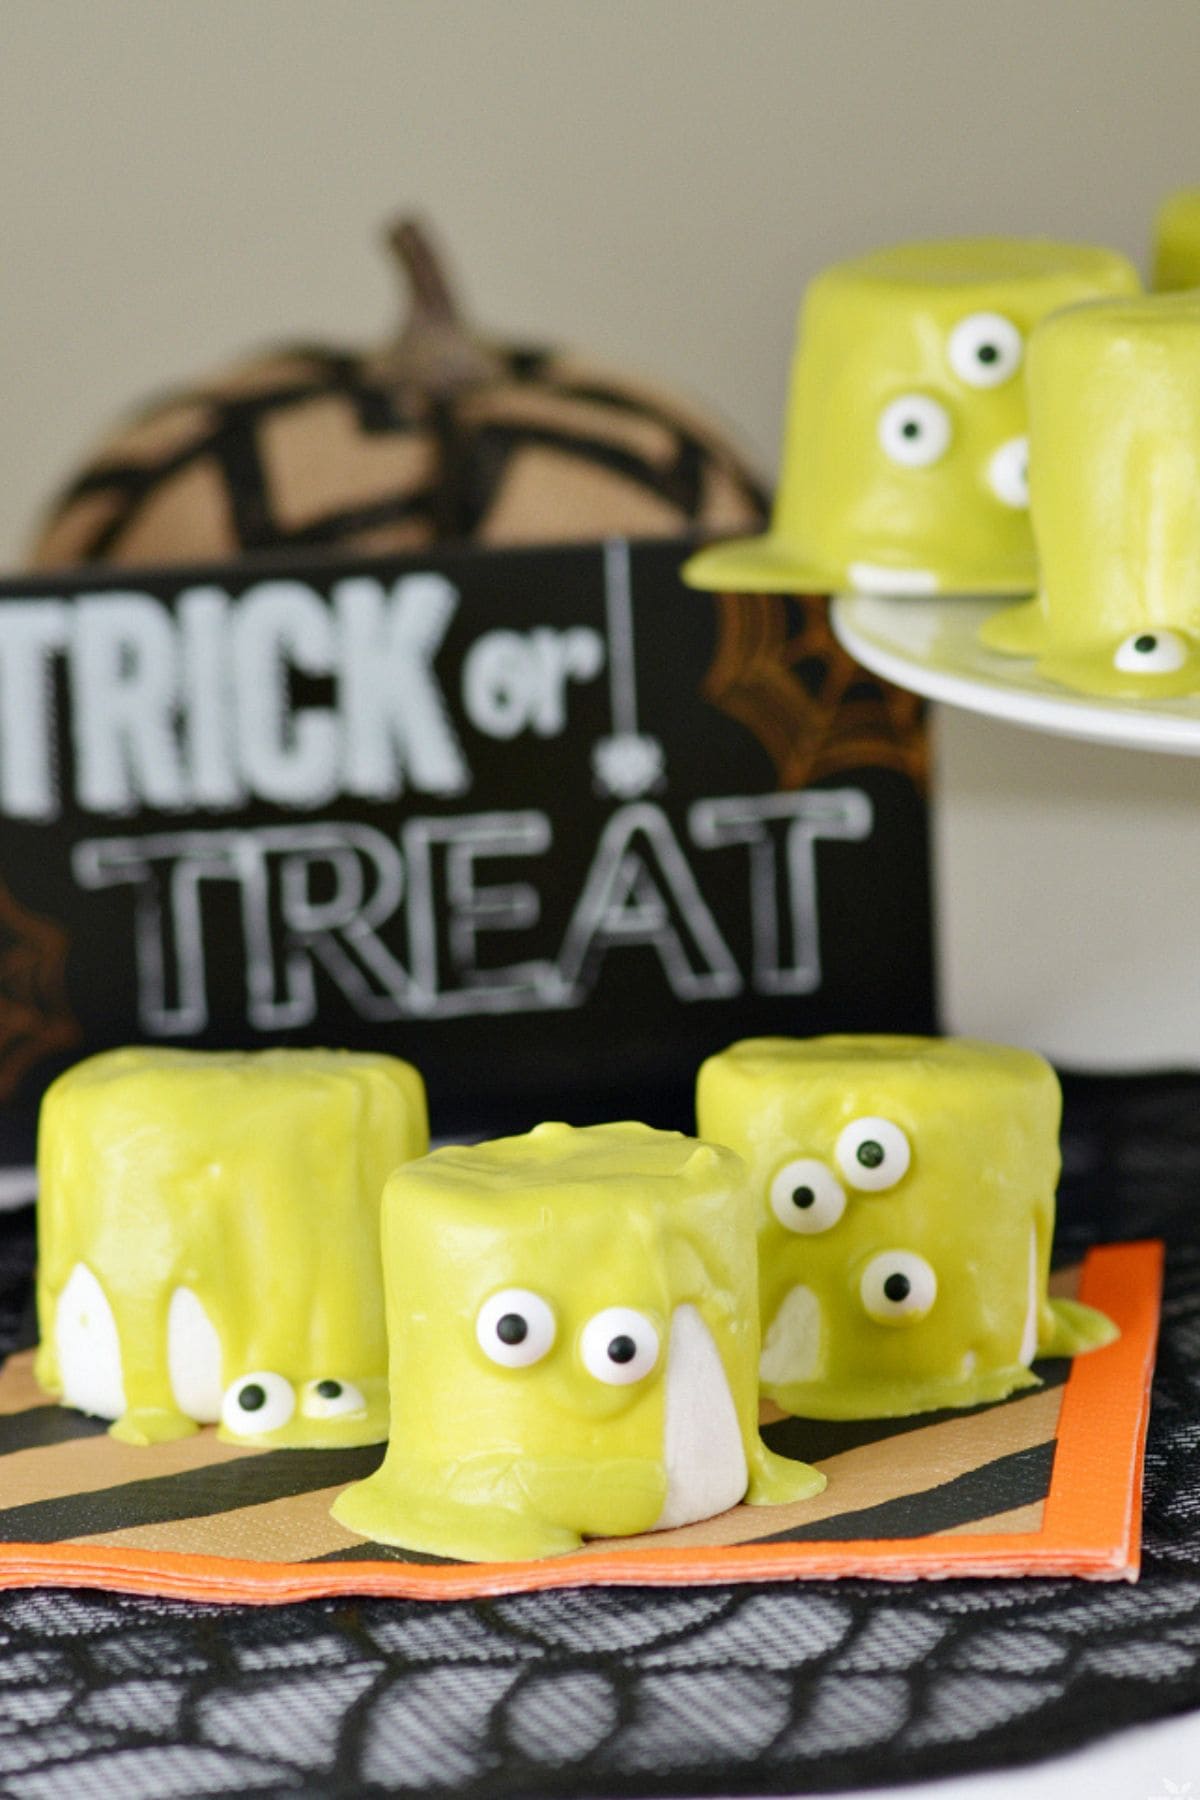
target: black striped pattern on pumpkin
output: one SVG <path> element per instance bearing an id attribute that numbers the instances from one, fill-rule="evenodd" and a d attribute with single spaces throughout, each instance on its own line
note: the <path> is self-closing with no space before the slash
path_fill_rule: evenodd
<path id="1" fill-rule="evenodd" d="M 146 561 L 146 555 L 127 555 L 128 542 L 182 478 L 206 470 L 224 516 L 205 527 L 212 541 L 189 541 L 173 552 L 168 521 L 156 535 L 153 560 L 170 561 L 313 547 L 420 548 L 439 542 L 485 539 L 499 501 L 523 458 L 538 451 L 552 459 L 538 471 L 546 493 L 542 516 L 504 541 L 556 541 L 556 507 L 592 471 L 616 477 L 630 497 L 629 535 L 649 535 L 639 524 L 638 497 L 659 503 L 657 533 L 700 526 L 729 531 L 756 526 L 766 514 L 766 494 L 744 463 L 719 437 L 662 398 L 547 350 L 513 347 L 502 351 L 502 379 L 441 399 L 390 383 L 370 359 L 326 347 L 300 346 L 271 353 L 256 377 L 248 371 L 170 395 L 142 411 L 107 443 L 53 505 L 32 557 L 35 566 Z M 331 399 L 344 409 L 345 421 L 364 443 L 426 446 L 424 476 L 396 473 L 363 480 L 361 494 L 313 506 L 302 520 L 293 516 L 268 440 L 272 425 Z M 564 527 L 564 539 L 623 532 L 618 499 L 615 516 L 598 516 L 596 530 L 582 534 L 577 522 Z M 157 425 L 171 447 L 134 455 L 130 447 Z M 539 422 L 520 416 L 530 395 L 545 400 L 548 417 Z M 663 438 L 663 455 L 649 455 L 642 440 L 648 424 Z M 399 527 L 405 535 L 388 545 L 380 535 Z M 505 419 L 505 394 L 512 396 L 514 417 Z M 333 454 L 313 443 L 313 456 Z"/>

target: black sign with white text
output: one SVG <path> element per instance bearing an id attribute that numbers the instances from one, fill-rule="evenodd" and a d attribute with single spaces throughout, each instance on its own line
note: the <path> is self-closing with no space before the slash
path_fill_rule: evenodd
<path id="1" fill-rule="evenodd" d="M 702 596 L 679 586 L 680 543 L 592 547 L 455 553 L 403 560 L 327 560 L 9 580 L 0 587 L 0 1093 L 7 1107 L 7 1160 L 27 1159 L 36 1100 L 49 1079 L 75 1057 L 127 1041 L 224 1048 L 312 1043 L 377 1048 L 407 1056 L 425 1073 L 438 1135 L 621 1115 L 686 1126 L 697 1063 L 739 1035 L 933 1027 L 923 722 L 918 705 L 855 668 L 831 639 L 822 601 Z"/>

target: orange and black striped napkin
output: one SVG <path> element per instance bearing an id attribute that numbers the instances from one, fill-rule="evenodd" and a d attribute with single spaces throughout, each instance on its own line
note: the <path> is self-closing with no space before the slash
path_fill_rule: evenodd
<path id="1" fill-rule="evenodd" d="M 577 1584 L 687 1584 L 850 1575 L 903 1579 L 920 1576 L 1054 1574 L 1134 1579 L 1138 1568 L 1142 1461 L 1161 1284 L 1161 1246 L 1139 1243 L 1094 1250 L 1080 1268 L 1059 1272 L 1053 1286 L 1105 1310 L 1122 1327 L 1119 1341 L 1079 1360 L 1038 1364 L 1043 1384 L 996 1405 L 898 1420 L 823 1423 L 789 1418 L 765 1404 L 762 1433 L 775 1451 L 820 1464 L 829 1485 L 817 1499 L 784 1507 L 739 1507 L 703 1523 L 645 1537 L 593 1541 L 577 1554 L 525 1563 L 467 1565 L 355 1540 L 328 1515 L 337 1491 L 377 1467 L 382 1447 L 338 1451 L 254 1450 L 219 1443 L 211 1427 L 186 1440 L 140 1449 L 113 1440 L 102 1423 L 51 1404 L 33 1380 L 31 1353 L 12 1356 L 0 1372 L 0 1585 L 78 1585 L 210 1599 L 275 1602 L 347 1592 L 445 1598 Z"/>

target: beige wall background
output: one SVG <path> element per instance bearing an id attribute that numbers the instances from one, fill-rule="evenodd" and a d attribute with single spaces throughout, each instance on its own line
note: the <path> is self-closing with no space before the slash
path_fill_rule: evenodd
<path id="1" fill-rule="evenodd" d="M 381 337 L 397 315 L 395 281 L 379 248 L 379 224 L 397 209 L 418 207 L 436 222 L 479 319 L 499 331 L 573 342 L 691 389 L 717 405 L 772 471 L 796 304 L 806 279 L 826 262 L 897 237 L 987 232 L 1049 234 L 1111 242 L 1144 261 L 1155 201 L 1174 185 L 1200 184 L 1200 7 L 1190 0 L 411 0 L 0 0 L 0 565 L 16 566 L 39 507 L 105 422 L 135 399 L 256 343 L 294 336 Z M 952 1026 L 1033 1043 L 1083 1067 L 1200 1060 L 1200 764 L 1056 743 L 949 712 L 939 720 L 938 859 L 946 1004 Z"/>

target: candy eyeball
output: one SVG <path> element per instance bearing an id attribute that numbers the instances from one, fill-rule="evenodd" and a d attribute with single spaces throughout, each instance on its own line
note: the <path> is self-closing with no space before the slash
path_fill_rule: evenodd
<path id="1" fill-rule="evenodd" d="M 580 1342 L 580 1352 L 585 1368 L 598 1380 L 610 1385 L 629 1385 L 642 1379 L 654 1369 L 659 1357 L 659 1335 L 651 1320 L 634 1308 L 614 1306 L 594 1315 L 584 1327 Z"/>
<path id="2" fill-rule="evenodd" d="M 332 1418 L 345 1415 L 365 1413 L 367 1409 L 365 1397 L 355 1383 L 333 1378 L 323 1378 L 306 1384 L 301 1395 L 301 1411 L 308 1418 Z"/>
<path id="3" fill-rule="evenodd" d="M 257 1371 L 241 1377 L 228 1388 L 222 1401 L 221 1424 L 232 1434 L 242 1436 L 258 1435 L 278 1430 L 289 1422 L 295 1412 L 296 1396 L 291 1383 L 278 1373 Z"/>
<path id="4" fill-rule="evenodd" d="M 499 1366 L 513 1368 L 529 1366 L 541 1360 L 552 1348 L 556 1335 L 556 1320 L 550 1305 L 539 1294 L 520 1288 L 510 1288 L 494 1293 L 481 1307 L 475 1324 L 476 1338 L 485 1355 Z"/>
<path id="5" fill-rule="evenodd" d="M 883 452 L 894 462 L 905 467 L 924 467 L 936 463 L 946 452 L 951 442 L 952 428 L 949 414 L 941 404 L 930 396 L 914 393 L 901 396 L 889 404 L 880 415 L 877 428 L 878 439 Z"/>
<path id="6" fill-rule="evenodd" d="M 1113 660 L 1113 667 L 1121 672 L 1145 674 L 1161 674 L 1174 673 L 1184 666 L 1188 657 L 1188 643 L 1178 634 L 1169 630 L 1154 629 L 1136 633 L 1123 640 L 1116 650 Z"/>
<path id="7" fill-rule="evenodd" d="M 770 1185 L 769 1202 L 774 1216 L 786 1230 L 799 1234 L 817 1234 L 831 1229 L 842 1217 L 847 1202 L 844 1189 L 828 1165 L 818 1160 L 801 1158 L 789 1161 L 777 1171 Z"/>
<path id="8" fill-rule="evenodd" d="M 971 387 L 989 388 L 1001 385 L 1012 377 L 1020 367 L 1023 357 L 1023 339 L 1020 331 L 1010 320 L 997 313 L 985 312 L 971 315 L 961 321 L 952 332 L 948 344 L 949 361 L 955 373 Z"/>
<path id="9" fill-rule="evenodd" d="M 1027 509 L 1029 502 L 1028 467 L 1028 439 L 1023 435 L 1004 442 L 994 453 L 988 463 L 987 478 L 993 493 L 1003 504 L 1016 510 Z"/>
<path id="10" fill-rule="evenodd" d="M 937 1296 L 937 1278 L 931 1265 L 916 1253 L 900 1250 L 879 1253 L 867 1264 L 860 1281 L 860 1294 L 864 1308 L 871 1319 L 880 1324 L 907 1325 L 918 1323 L 930 1313 Z"/>
<path id="11" fill-rule="evenodd" d="M 901 1128 L 889 1120 L 874 1116 L 866 1116 L 850 1122 L 839 1134 L 835 1147 L 835 1161 L 848 1185 L 860 1191 L 884 1191 L 896 1185 L 907 1173 L 911 1160 L 911 1148 L 907 1137 Z"/>

